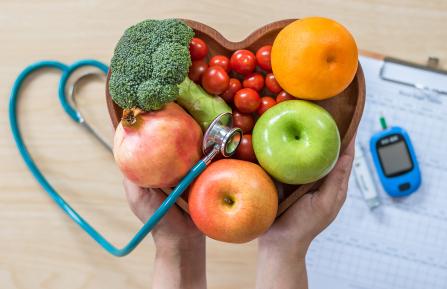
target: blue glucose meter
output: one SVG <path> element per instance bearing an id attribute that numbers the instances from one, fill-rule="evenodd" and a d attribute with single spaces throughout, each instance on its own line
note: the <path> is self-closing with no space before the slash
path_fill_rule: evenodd
<path id="1" fill-rule="evenodd" d="M 399 197 L 406 196 L 416 191 L 419 187 L 421 183 L 421 176 L 419 167 L 411 141 L 408 134 L 404 129 L 397 127 L 386 128 L 386 124 L 383 118 L 381 120 L 384 130 L 374 135 L 370 141 L 370 148 L 376 170 L 385 191 L 392 197 Z"/>

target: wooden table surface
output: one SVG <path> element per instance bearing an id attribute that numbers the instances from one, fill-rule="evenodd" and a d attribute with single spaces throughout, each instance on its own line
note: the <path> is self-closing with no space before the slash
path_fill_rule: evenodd
<path id="1" fill-rule="evenodd" d="M 8 97 L 14 79 L 26 65 L 41 59 L 55 59 L 69 63 L 81 58 L 95 58 L 108 64 L 116 43 L 125 28 L 145 18 L 181 17 L 193 19 L 206 23 L 220 31 L 229 39 L 240 40 L 257 27 L 278 19 L 320 15 L 334 18 L 348 27 L 354 35 L 360 48 L 374 51 L 422 63 L 430 56 L 440 57 L 442 67 L 447 67 L 447 2 L 443 0 L 406 0 L 266 1 L 229 0 L 221 1 L 127 1 L 108 0 L 76 1 L 32 1 L 0 0 L 0 234 L 0 288 L 49 288 L 79 289 L 150 288 L 154 250 L 151 238 L 147 238 L 130 256 L 123 258 L 112 257 L 100 248 L 55 206 L 29 173 L 19 155 L 12 139 L 7 118 Z M 44 173 L 66 199 L 109 238 L 119 245 L 126 243 L 140 225 L 127 206 L 121 184 L 121 176 L 114 164 L 112 156 L 88 134 L 65 115 L 57 100 L 56 87 L 60 76 L 58 72 L 50 70 L 33 76 L 23 89 L 20 104 L 20 121 L 26 141 Z M 255 275 L 256 243 L 232 245 L 209 241 L 207 251 L 207 268 L 209 288 L 253 288 Z M 104 84 L 100 80 L 82 87 L 79 96 L 83 111 L 102 134 L 111 140 L 112 130 L 106 111 L 104 99 Z"/>

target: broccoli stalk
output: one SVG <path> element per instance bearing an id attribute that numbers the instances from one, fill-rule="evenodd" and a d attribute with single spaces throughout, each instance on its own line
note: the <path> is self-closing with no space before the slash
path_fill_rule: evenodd
<path id="1" fill-rule="evenodd" d="M 161 109 L 166 104 L 175 100 L 192 115 L 201 126 L 205 130 L 214 118 L 222 112 L 231 112 L 231 108 L 220 97 L 207 94 L 201 87 L 190 80 L 187 75 L 191 61 L 189 50 L 189 44 L 194 34 L 193 30 L 182 21 L 175 19 L 167 19 L 163 20 L 146 20 L 127 29 L 116 46 L 111 63 L 111 76 L 109 82 L 109 91 L 114 102 L 123 109 L 133 109 L 138 108 L 144 111 L 149 111 Z"/>
<path id="2" fill-rule="evenodd" d="M 177 103 L 187 110 L 205 131 L 216 116 L 224 112 L 231 112 L 231 108 L 226 103 L 223 99 L 217 96 L 210 96 L 203 88 L 196 84 L 187 77 L 179 86 L 179 94 L 177 98 Z"/>

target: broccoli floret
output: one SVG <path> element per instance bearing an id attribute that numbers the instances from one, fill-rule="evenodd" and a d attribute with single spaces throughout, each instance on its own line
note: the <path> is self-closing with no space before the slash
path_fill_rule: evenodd
<path id="1" fill-rule="evenodd" d="M 160 84 L 157 80 L 151 79 L 140 85 L 137 93 L 138 103 L 138 107 L 146 111 L 161 109 L 164 104 L 174 101 L 178 95 L 179 89 L 176 84 Z"/>
<path id="2" fill-rule="evenodd" d="M 150 55 L 142 54 L 137 55 L 132 55 L 124 59 L 115 60 L 115 64 L 119 63 L 119 65 L 115 65 L 115 68 L 112 68 L 112 75 L 116 73 L 125 75 L 126 77 L 131 79 L 139 83 L 144 81 L 150 78 L 153 70 L 152 65 L 152 60 Z"/>
<path id="3" fill-rule="evenodd" d="M 172 84 L 178 84 L 182 82 L 185 78 L 188 72 L 191 61 L 190 57 L 184 57 L 185 54 L 189 54 L 188 47 L 175 43 L 174 44 L 168 43 L 164 43 L 152 54 L 153 74 L 154 78 L 158 79 L 163 80 L 163 83 Z"/>
<path id="4" fill-rule="evenodd" d="M 123 35 L 119 41 L 115 49 L 114 56 L 120 58 L 125 58 L 124 59 L 133 55 L 145 54 L 149 54 L 153 52 L 157 47 L 158 43 L 156 43 L 157 37 L 156 35 L 160 25 L 160 20 L 146 20 L 141 22 L 126 29 Z M 113 64 L 113 58 L 112 60 L 112 66 Z"/>
<path id="5" fill-rule="evenodd" d="M 127 29 L 115 48 L 114 55 L 111 61 L 111 77 L 109 83 L 109 90 L 113 100 L 122 108 L 138 107 L 146 111 L 160 109 L 163 105 L 176 99 L 178 92 L 177 84 L 181 83 L 187 75 L 191 61 L 189 51 L 189 44 L 194 34 L 193 30 L 182 21 L 175 19 L 167 19 L 165 20 L 146 20 Z"/>
<path id="6" fill-rule="evenodd" d="M 138 86 L 136 82 L 131 79 L 124 74 L 120 73 L 112 73 L 112 74 L 109 80 L 109 92 L 111 96 L 113 101 L 119 106 L 124 109 L 129 109 L 137 106 L 137 100 L 134 96 L 137 94 L 137 90 Z"/>
<path id="7" fill-rule="evenodd" d="M 159 28 L 161 32 L 157 35 L 160 41 L 159 43 L 172 42 L 177 43 L 188 48 L 191 40 L 194 36 L 193 30 L 182 21 L 174 19 L 167 19 L 159 21 Z"/>

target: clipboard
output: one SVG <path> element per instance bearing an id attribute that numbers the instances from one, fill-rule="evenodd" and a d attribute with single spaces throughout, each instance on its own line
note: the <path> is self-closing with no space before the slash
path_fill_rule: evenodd
<path id="1" fill-rule="evenodd" d="M 421 168 L 423 184 L 417 193 L 397 201 L 388 196 L 381 187 L 377 186 L 382 205 L 374 211 L 369 211 L 360 190 L 355 183 L 355 178 L 351 178 L 347 200 L 336 219 L 311 245 L 306 260 L 308 267 L 310 287 L 339 289 L 352 288 L 374 289 L 379 288 L 422 288 L 445 289 L 447 270 L 447 197 L 445 193 L 447 189 L 447 158 L 445 126 L 447 122 L 447 100 L 445 92 L 447 88 L 447 71 L 438 68 L 436 59 L 431 58 L 426 65 L 417 64 L 367 51 L 360 51 L 359 59 L 365 75 L 366 85 L 366 97 L 365 110 L 357 134 L 357 142 L 367 148 L 372 134 L 381 129 L 379 118 L 384 115 L 391 125 L 401 125 L 409 131 Z M 371 157 L 366 155 L 368 164 L 372 165 Z M 379 183 L 377 176 L 373 173 L 374 183 Z M 407 74 L 412 74 L 410 82 Z M 390 72 L 396 72 L 390 77 Z"/>
<path id="2" fill-rule="evenodd" d="M 445 90 L 444 88 L 440 89 L 427 84 L 423 81 L 419 81 L 413 80 L 409 81 L 403 80 L 399 77 L 390 77 L 387 72 L 389 67 L 393 65 L 397 65 L 404 66 L 408 68 L 413 68 L 419 70 L 423 70 L 430 73 L 430 77 L 436 77 L 437 74 L 440 79 L 447 77 L 447 70 L 441 69 L 439 67 L 439 59 L 435 57 L 428 57 L 426 64 L 420 64 L 404 60 L 390 56 L 386 56 L 378 53 L 365 50 L 360 50 L 360 55 L 371 58 L 383 61 L 383 63 L 379 73 L 380 78 L 385 81 L 394 82 L 394 83 L 432 92 L 442 95 L 447 96 L 447 84 Z"/>

